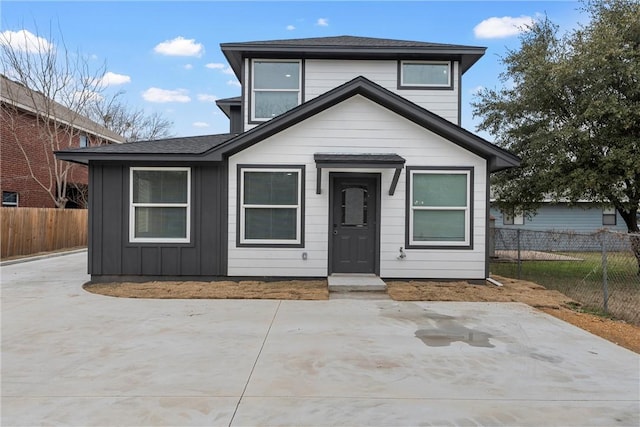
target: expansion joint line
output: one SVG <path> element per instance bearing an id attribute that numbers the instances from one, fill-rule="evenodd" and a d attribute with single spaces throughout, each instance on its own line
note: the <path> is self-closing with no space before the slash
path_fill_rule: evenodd
<path id="1" fill-rule="evenodd" d="M 262 343 L 258 353 L 252 367 L 248 377 L 233 413 L 228 426 L 231 427 L 233 423 L 235 417 L 240 404 L 244 396 L 249 383 L 251 379 L 256 366 L 262 352 L 267 339 L 270 333 L 270 331 L 277 315 L 282 301 L 279 301 L 270 323 Z"/>

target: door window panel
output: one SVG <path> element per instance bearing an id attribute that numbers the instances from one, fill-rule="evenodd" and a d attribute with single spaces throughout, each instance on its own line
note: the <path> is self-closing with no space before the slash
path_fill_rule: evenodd
<path id="1" fill-rule="evenodd" d="M 367 225 L 367 188 L 360 186 L 342 189 L 342 200 L 341 207 L 342 211 L 341 218 L 341 222 L 343 226 L 362 226 Z"/>

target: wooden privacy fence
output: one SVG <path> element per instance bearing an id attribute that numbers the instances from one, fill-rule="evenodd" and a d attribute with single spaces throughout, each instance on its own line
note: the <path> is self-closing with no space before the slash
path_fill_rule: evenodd
<path id="1" fill-rule="evenodd" d="M 0 208 L 1 258 L 32 254 L 82 246 L 87 246 L 87 209 L 24 208 L 4 207 Z"/>

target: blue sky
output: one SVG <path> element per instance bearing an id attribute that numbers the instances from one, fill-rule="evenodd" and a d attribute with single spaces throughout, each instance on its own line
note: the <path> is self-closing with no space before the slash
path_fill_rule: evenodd
<path id="1" fill-rule="evenodd" d="M 348 35 L 459 44 L 488 47 L 485 56 L 463 76 L 462 97 L 462 126 L 474 132 L 476 124 L 469 105 L 477 88 L 499 86 L 498 76 L 502 69 L 500 59 L 508 48 L 518 48 L 517 27 L 545 14 L 564 31 L 573 29 L 586 19 L 577 1 L 354 1 L 297 2 L 293 1 L 193 1 L 125 1 L 121 2 L 71 1 L 2 1 L 1 5 L 0 31 L 5 36 L 24 30 L 44 38 L 53 35 L 58 43 L 62 35 L 68 50 L 82 52 L 97 67 L 106 62 L 108 91 L 124 91 L 126 103 L 149 113 L 158 111 L 174 123 L 172 131 L 177 137 L 228 132 L 228 120 L 215 104 L 215 99 L 239 96 L 240 88 L 219 47 L 219 43 Z"/>

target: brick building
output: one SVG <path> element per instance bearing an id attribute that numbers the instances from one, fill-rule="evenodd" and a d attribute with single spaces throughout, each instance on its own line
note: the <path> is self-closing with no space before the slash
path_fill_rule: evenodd
<path id="1" fill-rule="evenodd" d="M 86 146 L 94 146 L 110 143 L 125 143 L 124 138 L 93 121 L 45 97 L 41 93 L 32 91 L 0 74 L 0 188 L 2 192 L 2 206 L 39 207 L 57 207 L 50 193 L 55 193 L 58 184 L 56 178 L 66 171 L 67 177 L 67 195 L 70 199 L 66 207 L 78 207 L 81 192 L 86 191 L 88 180 L 86 167 L 56 160 L 52 152 L 58 150 Z"/>

